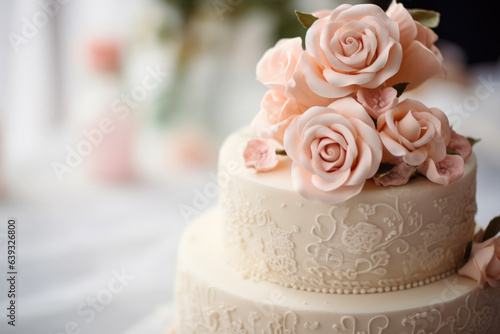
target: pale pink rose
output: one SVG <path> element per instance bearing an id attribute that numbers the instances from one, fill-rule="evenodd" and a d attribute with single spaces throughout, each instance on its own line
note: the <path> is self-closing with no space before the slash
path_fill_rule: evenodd
<path id="1" fill-rule="evenodd" d="M 400 40 L 403 50 L 403 57 L 400 69 L 393 77 L 388 80 L 386 84 L 390 86 L 400 83 L 409 82 L 407 89 L 413 89 L 432 77 L 437 76 L 445 76 L 446 72 L 443 62 L 443 58 L 439 49 L 435 46 L 438 36 L 429 28 L 413 20 L 409 12 L 405 9 L 403 5 L 394 0 L 387 11 L 387 15 L 392 19 L 398 23 L 400 31 Z"/>
<path id="2" fill-rule="evenodd" d="M 269 90 L 264 96 L 261 102 L 261 107 L 259 112 L 251 122 L 251 127 L 255 135 L 259 138 L 271 139 L 272 138 L 282 144 L 283 140 L 284 130 L 294 116 L 298 115 L 301 111 L 297 105 L 294 98 L 288 98 L 282 93 L 276 90 Z"/>
<path id="3" fill-rule="evenodd" d="M 372 120 L 362 106 L 351 97 L 338 100 L 327 107 L 312 107 L 303 114 L 294 118 L 285 131 L 284 142 L 285 151 L 292 160 L 292 180 L 294 187 L 304 198 L 321 202 L 338 203 L 344 201 L 360 192 L 367 179 L 372 177 L 378 169 L 382 156 L 382 147 Z"/>
<path id="4" fill-rule="evenodd" d="M 114 126 L 113 132 L 107 134 L 100 145 L 97 145 L 92 153 L 88 158 L 88 167 L 92 176 L 100 180 L 110 182 L 126 182 L 135 178 L 136 171 L 134 164 L 134 143 L 136 130 L 133 117 L 128 117 L 124 119 L 120 119 L 117 113 L 111 113 L 107 116 Z M 94 122 L 96 128 L 101 119 Z"/>
<path id="5" fill-rule="evenodd" d="M 381 114 L 390 109 L 394 107 L 398 102 L 397 94 L 397 90 L 392 87 L 385 87 L 381 86 L 374 89 L 361 88 L 357 93 L 357 99 L 374 119 L 377 119 Z"/>
<path id="6" fill-rule="evenodd" d="M 211 134 L 201 128 L 191 127 L 182 127 L 177 131 L 173 132 L 167 139 L 165 151 L 168 152 L 165 156 L 169 168 L 180 171 L 206 169 L 210 168 L 216 163 L 217 153 Z"/>
<path id="7" fill-rule="evenodd" d="M 302 113 L 313 106 L 328 106 L 334 99 L 323 98 L 317 95 L 310 90 L 305 81 L 304 76 L 299 65 L 291 78 L 287 83 L 285 93 L 278 89 L 272 89 L 267 92 L 262 99 L 260 111 L 253 120 L 251 126 L 255 134 L 259 138 L 271 138 L 275 140 L 280 144 L 283 144 L 283 137 L 285 129 L 294 117 Z"/>
<path id="8" fill-rule="evenodd" d="M 428 159 L 422 164 L 418 168 L 418 172 L 424 175 L 431 181 L 435 183 L 441 184 L 446 186 L 458 180 L 463 176 L 464 170 L 464 161 L 462 157 L 457 155 L 446 155 L 446 157 L 440 161 L 436 163 L 433 159 Z"/>
<path id="9" fill-rule="evenodd" d="M 276 153 L 276 148 L 274 144 L 271 140 L 265 140 L 253 139 L 248 142 L 243 154 L 244 155 L 245 165 L 248 168 L 254 168 L 258 172 L 266 172 L 271 170 L 275 168 L 278 163 L 278 159 Z"/>
<path id="10" fill-rule="evenodd" d="M 481 288 L 485 288 L 486 283 L 493 287 L 499 286 L 500 278 L 500 237 L 496 238 L 491 238 L 481 243 L 473 242 L 471 254 L 468 262 L 458 271 L 459 275 L 465 276 L 470 278 L 476 280 Z"/>
<path id="11" fill-rule="evenodd" d="M 377 186 L 399 186 L 404 185 L 408 182 L 414 171 L 416 167 L 408 165 L 404 162 L 401 162 L 394 167 L 391 172 L 384 176 L 379 178 L 373 177 L 374 181 Z"/>
<path id="12" fill-rule="evenodd" d="M 89 52 L 90 60 L 93 66 L 97 69 L 103 71 L 114 71 L 118 69 L 120 65 L 121 59 L 121 55 L 120 46 L 118 41 L 110 38 L 111 39 L 96 39 L 92 41 L 89 46 Z"/>
<path id="13" fill-rule="evenodd" d="M 293 79 L 288 82 L 287 89 L 285 95 L 294 99 L 296 104 L 300 111 L 301 114 L 311 107 L 316 106 L 327 106 L 336 100 L 333 98 L 326 98 L 318 95 L 311 90 L 306 82 L 306 78 L 305 74 L 300 65 L 296 69 L 296 70 L 293 76 Z"/>
<path id="14" fill-rule="evenodd" d="M 377 128 L 386 153 L 384 157 L 384 161 L 394 161 L 394 157 L 398 158 L 410 165 L 415 166 L 419 165 L 428 159 L 435 161 L 440 161 L 446 157 L 446 147 L 450 139 L 450 129 L 447 117 L 442 111 L 436 108 L 428 108 L 420 102 L 410 99 L 406 99 L 401 102 L 391 109 L 382 114 L 377 120 Z"/>
<path id="15" fill-rule="evenodd" d="M 257 79 L 267 86 L 271 88 L 264 96 L 261 103 L 261 108 L 259 113 L 252 122 L 252 128 L 258 138 L 274 138 L 278 143 L 282 144 L 284 131 L 286 127 L 294 116 L 302 113 L 312 106 L 326 106 L 334 100 L 321 97 L 312 92 L 308 87 L 301 69 L 299 65 L 299 60 L 303 53 L 302 46 L 302 41 L 299 36 L 298 38 L 280 40 L 275 46 L 267 51 L 257 65 Z"/>
<path id="16" fill-rule="evenodd" d="M 272 89 L 280 92 L 284 95 L 287 82 L 292 78 L 303 52 L 302 45 L 302 39 L 299 37 L 291 39 L 280 39 L 274 47 L 267 50 L 257 65 L 257 80 Z"/>
<path id="17" fill-rule="evenodd" d="M 361 87 L 376 88 L 398 72 L 402 59 L 402 50 L 399 40 L 399 28 L 396 22 L 389 18 L 384 11 L 375 5 L 368 4 L 354 5 L 342 5 L 338 7 L 330 15 L 315 21 L 308 30 L 306 36 L 306 49 L 300 61 L 301 67 L 308 85 L 316 94 L 324 97 L 337 98 L 346 96 L 356 91 Z"/>
<path id="18" fill-rule="evenodd" d="M 465 160 L 470 156 L 472 152 L 472 148 L 470 143 L 469 142 L 466 137 L 463 136 L 456 133 L 455 131 L 451 130 L 451 134 L 450 141 L 448 145 L 448 149 L 457 153 Z"/>

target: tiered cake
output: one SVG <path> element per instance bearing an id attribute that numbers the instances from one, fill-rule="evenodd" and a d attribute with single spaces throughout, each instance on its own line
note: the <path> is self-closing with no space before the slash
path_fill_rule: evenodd
<path id="1" fill-rule="evenodd" d="M 436 12 L 409 11 L 394 2 L 386 13 L 374 5 L 340 6 L 336 10 L 297 15 L 307 30 L 305 51 L 299 39 L 283 40 L 265 54 L 257 69 L 257 78 L 270 88 L 250 129 L 240 130 L 229 137 L 221 148 L 219 162 L 220 204 L 199 218 L 186 232 L 180 246 L 176 292 L 176 325 L 178 334 L 197 333 L 279 334 L 312 333 L 395 334 L 494 333 L 500 326 L 500 240 L 491 236 L 491 230 L 476 233 L 475 216 L 476 161 L 468 141 L 450 129 L 446 116 L 439 110 L 400 96 L 404 90 L 413 88 L 432 75 L 443 72 L 442 58 L 434 43 L 437 38 L 429 27 L 436 24 Z"/>

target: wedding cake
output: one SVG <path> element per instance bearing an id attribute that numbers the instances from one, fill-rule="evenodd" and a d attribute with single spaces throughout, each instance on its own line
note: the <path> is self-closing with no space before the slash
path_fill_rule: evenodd
<path id="1" fill-rule="evenodd" d="M 257 66 L 257 79 L 269 88 L 251 127 L 234 132 L 220 149 L 219 166 L 220 203 L 195 221 L 184 234 L 179 251 L 176 290 L 176 333 L 181 334 L 193 333 L 286 334 L 314 333 L 393 334 L 496 333 L 500 325 L 500 238 L 496 237 L 500 224 L 494 219 L 484 232 L 475 225 L 476 160 L 471 148 L 471 141 L 453 131 L 444 112 L 403 96 L 404 92 L 416 87 L 431 77 L 445 74 L 441 53 L 434 44 L 438 38 L 432 30 L 439 21 L 439 13 L 422 10 L 408 10 L 394 1 L 386 12 L 374 5 L 342 5 L 335 9 L 308 14 L 297 12 L 297 17 L 307 30 L 304 49 L 301 38 L 283 39 L 266 52 Z"/>

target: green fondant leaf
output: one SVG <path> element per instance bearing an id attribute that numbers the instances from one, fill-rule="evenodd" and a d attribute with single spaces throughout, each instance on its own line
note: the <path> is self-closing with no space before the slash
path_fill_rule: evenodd
<path id="1" fill-rule="evenodd" d="M 415 177 L 418 173 L 418 168 L 416 165 L 412 170 L 411 175 L 410 173 L 410 178 L 411 178 Z"/>
<path id="2" fill-rule="evenodd" d="M 378 179 L 383 177 L 391 173 L 391 172 L 395 167 L 395 165 L 388 163 L 381 163 L 377 172 L 373 177 Z"/>
<path id="3" fill-rule="evenodd" d="M 497 216 L 491 220 L 487 228 L 486 229 L 484 234 L 483 241 L 485 241 L 496 236 L 500 231 L 500 216 Z"/>
<path id="4" fill-rule="evenodd" d="M 287 155 L 286 151 L 283 149 L 276 149 L 276 154 L 279 155 Z"/>
<path id="5" fill-rule="evenodd" d="M 409 84 L 410 83 L 405 82 L 404 83 L 400 83 L 392 86 L 397 92 L 397 97 L 399 98 L 404 92 Z"/>
<path id="6" fill-rule="evenodd" d="M 471 146 L 473 146 L 479 142 L 481 141 L 481 139 L 477 139 L 470 137 L 466 137 L 466 138 L 469 142 Z"/>
<path id="7" fill-rule="evenodd" d="M 318 20 L 318 18 L 310 14 L 301 12 L 296 10 L 295 13 L 299 21 L 302 25 L 304 28 L 309 29 L 316 20 Z"/>
<path id="8" fill-rule="evenodd" d="M 470 257 L 472 249 L 472 245 L 473 243 L 471 240 L 467 245 L 465 252 L 463 261 L 460 267 L 463 267 L 468 261 Z"/>
<path id="9" fill-rule="evenodd" d="M 447 155 L 460 155 L 459 153 L 449 148 L 445 149 L 447 150 Z"/>
<path id="10" fill-rule="evenodd" d="M 439 25 L 440 21 L 440 13 L 435 11 L 430 10 L 418 9 L 408 9 L 408 11 L 414 20 L 430 28 L 435 28 Z"/>

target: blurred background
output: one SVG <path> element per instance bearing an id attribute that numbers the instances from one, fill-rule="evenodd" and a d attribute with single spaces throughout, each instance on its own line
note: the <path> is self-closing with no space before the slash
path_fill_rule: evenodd
<path id="1" fill-rule="evenodd" d="M 229 133 L 248 124 L 257 112 L 265 88 L 255 80 L 255 66 L 262 54 L 280 38 L 304 35 L 305 31 L 296 20 L 293 9 L 308 12 L 337 6 L 339 2 L 332 0 L 86 0 L 0 1 L 0 277 L 6 272 L 7 219 L 14 216 L 18 222 L 18 315 L 16 329 L 7 326 L 3 312 L 0 333 L 71 333 L 77 329 L 84 333 L 164 333 L 171 317 L 176 250 L 181 233 L 191 220 L 217 200 L 216 194 L 204 190 L 215 186 L 217 147 Z M 448 80 L 434 80 L 407 95 L 444 110 L 459 133 L 482 139 L 474 148 L 479 160 L 477 221 L 483 225 L 500 213 L 500 111 L 500 77 L 498 27 L 487 1 L 475 1 L 473 8 L 454 1 L 403 1 L 406 7 L 433 9 L 442 12 L 439 46 L 447 62 Z M 7 303 L 5 278 L 0 278 L 0 309 L 5 310 Z M 374 1 L 385 9 L 390 1 Z"/>

